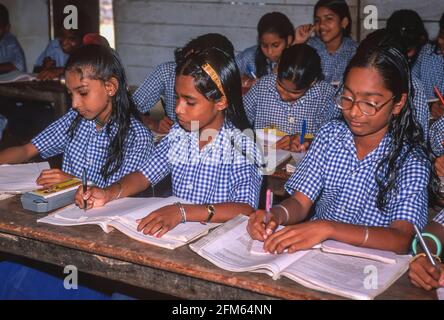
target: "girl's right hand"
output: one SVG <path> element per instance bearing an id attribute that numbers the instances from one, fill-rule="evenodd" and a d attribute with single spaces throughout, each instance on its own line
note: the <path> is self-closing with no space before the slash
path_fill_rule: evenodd
<path id="1" fill-rule="evenodd" d="M 430 108 L 430 112 L 431 114 L 434 119 L 438 119 L 442 117 L 444 114 L 444 105 L 443 105 L 438 101 L 432 104 Z"/>
<path id="2" fill-rule="evenodd" d="M 295 44 L 299 44 L 307 42 L 314 30 L 314 25 L 310 24 L 304 24 L 306 25 L 301 25 L 296 28 L 295 31 L 295 39 L 293 43 L 293 45 Z"/>
<path id="3" fill-rule="evenodd" d="M 107 193 L 105 189 L 94 187 L 88 187 L 85 195 L 83 192 L 83 188 L 84 187 L 80 186 L 77 191 L 75 197 L 75 203 L 79 208 L 84 209 L 84 200 L 87 200 L 87 210 L 97 207 L 103 207 L 107 202 Z"/>
<path id="4" fill-rule="evenodd" d="M 411 263 L 408 275 L 412 283 L 416 286 L 424 289 L 428 291 L 440 287 L 444 287 L 444 264 L 439 264 L 440 271 L 436 270 L 434 266 L 428 261 L 427 257 L 421 257 Z"/>
<path id="5" fill-rule="evenodd" d="M 444 155 L 443 155 L 441 156 L 440 156 L 435 159 L 435 164 L 434 162 L 436 172 L 439 177 L 444 177 Z"/>
<path id="6" fill-rule="evenodd" d="M 249 216 L 249 220 L 247 226 L 247 230 L 253 240 L 266 241 L 267 237 L 275 231 L 279 224 L 276 217 L 272 214 L 268 214 L 269 218 L 268 223 L 266 223 L 267 219 L 266 220 L 267 213 L 263 210 L 257 210 Z"/>

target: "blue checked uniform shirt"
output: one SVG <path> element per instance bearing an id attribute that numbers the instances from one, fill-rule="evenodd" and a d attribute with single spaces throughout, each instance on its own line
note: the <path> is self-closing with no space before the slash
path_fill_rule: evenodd
<path id="1" fill-rule="evenodd" d="M 253 141 L 234 127 L 232 123 L 226 121 L 216 137 L 201 150 L 199 150 L 199 143 L 198 132 L 186 132 L 178 123 L 174 124 L 170 132 L 156 147 L 150 160 L 140 170 L 154 186 L 170 173 L 172 174 L 173 195 L 196 204 L 210 204 L 232 202 L 248 204 L 257 209 L 262 178 L 258 165 L 263 161 Z"/>
<path id="2" fill-rule="evenodd" d="M 378 188 L 375 178 L 376 166 L 385 154 L 389 152 L 391 139 L 389 133 L 384 137 L 377 148 L 365 157 L 362 161 L 358 160 L 352 133 L 344 121 L 334 120 L 322 127 L 305 157 L 285 186 L 286 190 L 291 194 L 298 191 L 306 195 L 316 205 L 313 220 L 321 219 L 342 222 L 357 225 L 388 227 L 394 220 L 404 220 L 416 225 L 421 229 L 426 225 L 428 216 L 428 194 L 427 189 L 430 171 L 430 165 L 416 155 L 419 150 L 409 154 L 400 171 L 389 201 L 383 213 L 376 207 L 376 199 Z"/>
<path id="3" fill-rule="evenodd" d="M 18 41 L 15 36 L 10 33 L 6 33 L 0 41 L 0 63 L 10 63 L 14 64 L 18 71 L 26 72 L 26 62 L 24 52 Z"/>
<path id="4" fill-rule="evenodd" d="M 133 96 L 133 100 L 136 105 L 138 110 L 142 113 L 145 113 L 151 110 L 162 97 L 164 98 L 165 106 L 165 112 L 170 119 L 175 122 L 176 120 L 175 108 L 176 104 L 175 92 L 176 64 L 175 62 L 167 62 L 157 66 L 151 75 L 149 75 L 138 89 Z"/>
<path id="5" fill-rule="evenodd" d="M 308 40 L 307 44 L 314 48 L 317 52 L 321 59 L 321 63 L 323 72 L 325 79 L 323 79 L 329 83 L 336 82 L 342 82 L 344 72 L 348 64 L 354 55 L 358 46 L 357 42 L 352 39 L 348 37 L 344 37 L 341 46 L 332 54 L 328 52 L 324 43 L 317 37 L 313 37 Z"/>
<path id="6" fill-rule="evenodd" d="M 35 64 L 37 66 L 42 66 L 43 62 L 46 57 L 49 57 L 56 62 L 56 67 L 65 67 L 67 61 L 69 57 L 69 55 L 63 52 L 63 50 L 60 44 L 60 40 L 59 39 L 55 39 L 55 40 L 50 41 L 46 48 L 45 49 L 38 58 Z"/>
<path id="7" fill-rule="evenodd" d="M 336 89 L 325 81 L 318 81 L 301 97 L 294 102 L 284 102 L 281 98 L 276 88 L 276 82 L 277 76 L 273 74 L 261 78 L 248 92 L 244 97 L 244 105 L 249 121 L 256 130 L 265 128 L 274 125 L 280 130 L 289 134 L 295 134 L 301 132 L 303 120 L 307 121 L 307 129 L 306 133 L 315 134 L 325 121 L 330 120 L 332 114 L 337 113 L 334 98 Z"/>
<path id="8" fill-rule="evenodd" d="M 444 56 L 440 53 L 435 53 L 435 48 L 433 44 L 426 44 L 422 49 L 412 69 L 412 73 L 423 83 L 424 88 L 427 99 L 436 99 L 437 97 L 434 91 L 434 86 L 437 86 L 441 93 L 444 94 Z"/>
<path id="9" fill-rule="evenodd" d="M 253 72 L 257 77 L 256 63 L 255 65 L 256 54 L 258 46 L 253 46 L 246 49 L 238 54 L 235 58 L 237 64 L 241 75 L 246 75 L 252 79 L 254 77 L 249 73 Z M 267 75 L 273 73 L 273 69 L 276 65 L 276 63 L 272 63 L 270 60 L 266 59 L 267 63 L 266 70 Z"/>
<path id="10" fill-rule="evenodd" d="M 444 208 L 434 219 L 434 221 L 438 223 L 443 225 L 444 227 Z"/>
<path id="11" fill-rule="evenodd" d="M 87 179 L 99 187 L 104 188 L 119 180 L 126 175 L 137 170 L 142 164 L 147 162 L 153 147 L 152 134 L 138 121 L 132 118 L 130 128 L 125 142 L 123 162 L 119 170 L 109 177 L 106 182 L 100 172 L 105 163 L 111 141 L 117 131 L 117 126 L 114 124 L 107 124 L 102 130 L 97 130 L 94 121 L 90 121 L 83 118 L 79 123 L 76 129 L 72 140 L 67 132 L 70 125 L 78 113 L 71 109 L 68 113 L 52 124 L 36 137 L 32 140 L 32 144 L 37 148 L 43 158 L 48 158 L 59 154 L 64 153 L 62 171 L 81 178 L 84 166 L 87 171 Z M 111 125 L 111 138 L 107 132 L 107 127 Z"/>
<path id="12" fill-rule="evenodd" d="M 441 156 L 444 155 L 444 146 L 443 148 L 442 144 L 444 141 L 444 116 L 434 122 L 430 128 L 430 142 L 433 153 L 437 156 Z"/>

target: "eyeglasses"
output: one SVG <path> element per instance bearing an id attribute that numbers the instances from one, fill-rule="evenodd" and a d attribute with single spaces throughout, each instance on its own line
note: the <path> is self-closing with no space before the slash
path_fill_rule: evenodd
<path id="1" fill-rule="evenodd" d="M 378 105 L 378 104 L 370 101 L 360 100 L 356 100 L 351 97 L 342 95 L 336 97 L 337 108 L 344 110 L 348 110 L 352 109 L 352 108 L 355 103 L 363 114 L 369 116 L 373 116 L 381 109 L 387 104 L 395 98 L 393 95 L 390 99 L 383 103 Z"/>

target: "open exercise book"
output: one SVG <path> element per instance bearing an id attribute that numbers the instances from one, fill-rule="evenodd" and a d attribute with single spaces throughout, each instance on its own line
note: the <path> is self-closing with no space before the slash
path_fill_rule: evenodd
<path id="1" fill-rule="evenodd" d="M 0 165 L 0 200 L 10 197 L 16 194 L 20 194 L 28 192 L 40 188 L 36 183 L 36 181 L 42 171 L 50 168 L 49 163 L 47 162 L 43 162 L 41 163 L 35 163 L 12 165 Z"/>
<path id="2" fill-rule="evenodd" d="M 238 216 L 223 225 L 205 237 L 190 245 L 191 249 L 220 268 L 236 272 L 244 272 L 248 271 L 266 273 L 275 279 L 284 276 L 304 286 L 312 289 L 326 292 L 353 299 L 372 299 L 384 291 L 400 277 L 407 270 L 411 256 L 404 256 L 382 251 L 355 247 L 330 241 L 325 246 L 330 253 L 315 248 L 290 254 L 284 253 L 279 255 L 271 254 L 263 254 L 251 253 L 253 241 L 246 230 L 248 217 Z M 361 258 L 365 256 L 375 258 L 377 254 L 382 254 L 383 258 L 373 259 Z M 380 262 L 385 259 L 392 263 Z"/>
<path id="3" fill-rule="evenodd" d="M 103 207 L 91 209 L 86 212 L 73 204 L 46 217 L 37 221 L 39 222 L 62 226 L 70 226 L 96 224 L 100 226 L 104 232 L 109 233 L 115 228 L 135 240 L 169 249 L 174 249 L 183 245 L 203 235 L 207 234 L 209 230 L 220 224 L 210 224 L 204 225 L 198 222 L 188 222 L 177 226 L 168 232 L 160 238 L 153 236 L 145 235 L 137 230 L 138 223 L 136 221 L 143 218 L 152 212 L 165 206 L 173 204 L 178 201 L 184 204 L 188 203 L 176 197 L 170 197 L 168 198 L 125 198 L 114 201 L 107 204 Z"/>

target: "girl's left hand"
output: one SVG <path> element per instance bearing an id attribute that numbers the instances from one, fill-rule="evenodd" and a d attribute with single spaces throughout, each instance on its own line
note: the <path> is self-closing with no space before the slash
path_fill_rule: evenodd
<path id="1" fill-rule="evenodd" d="M 66 173 L 59 169 L 49 169 L 47 170 L 43 170 L 38 178 L 37 177 L 36 183 L 41 186 L 45 188 L 51 187 L 52 185 L 66 181 L 76 177 Z"/>
<path id="2" fill-rule="evenodd" d="M 330 234 L 329 231 L 329 222 L 318 220 L 298 224 L 292 226 L 288 226 L 281 230 L 271 235 L 264 243 L 264 249 L 268 252 L 282 254 L 287 248 L 289 254 L 297 251 L 310 249 L 314 246 L 328 239 Z"/>
<path id="3" fill-rule="evenodd" d="M 307 141 L 302 144 L 300 144 L 300 135 L 296 134 L 294 135 L 289 135 L 285 136 L 276 143 L 276 149 L 280 149 L 292 152 L 305 152 L 309 147 L 310 143 Z"/>
<path id="4" fill-rule="evenodd" d="M 152 236 L 156 233 L 156 237 L 160 238 L 166 233 L 171 230 L 175 227 L 181 222 L 182 218 L 179 208 L 175 205 L 170 205 L 159 209 L 153 212 L 149 215 L 142 219 L 137 221 L 138 225 L 137 231 L 142 232 L 146 235 L 150 235 Z"/>

